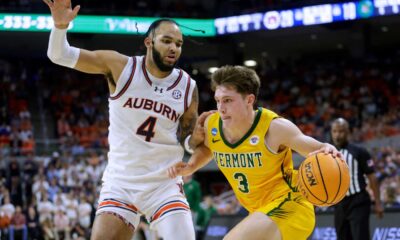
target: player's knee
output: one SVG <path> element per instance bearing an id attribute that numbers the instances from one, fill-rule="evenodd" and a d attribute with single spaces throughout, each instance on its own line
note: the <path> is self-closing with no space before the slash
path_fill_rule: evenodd
<path id="1" fill-rule="evenodd" d="M 127 230 L 122 230 L 121 232 L 121 229 L 118 230 L 114 228 L 110 227 L 105 227 L 103 225 L 101 229 L 98 229 L 100 228 L 94 229 L 92 231 L 90 240 L 102 240 L 106 239 L 113 240 L 123 240 L 121 239 L 129 240 L 131 239 L 133 235 L 133 231 Z"/>
<path id="2" fill-rule="evenodd" d="M 190 214 L 186 213 L 181 213 L 179 214 L 175 214 L 168 216 L 159 222 L 156 226 L 158 233 L 162 238 L 164 240 L 195 240 L 195 235 L 193 223 Z"/>
<path id="3" fill-rule="evenodd" d="M 99 227 L 97 228 L 93 228 L 91 235 L 91 236 L 90 240 L 94 240 L 109 239 L 118 239 L 118 234 L 114 229 L 110 228 L 109 228 L 106 232 L 104 227 Z"/>
<path id="4" fill-rule="evenodd" d="M 166 231 L 160 231 L 159 234 L 162 238 L 164 240 L 195 240 L 195 234 L 193 226 L 192 226 L 188 224 L 180 225 L 182 224 L 175 224 L 175 227 L 172 227 Z"/>
<path id="5" fill-rule="evenodd" d="M 129 240 L 132 238 L 134 230 L 133 227 L 129 227 L 122 219 L 114 215 L 105 213 L 106 214 L 101 214 L 96 216 L 93 226 L 90 240 L 100 240 L 104 239 L 117 240 L 124 239 Z"/>
<path id="6" fill-rule="evenodd" d="M 229 232 L 228 234 L 224 236 L 223 240 L 237 240 L 244 239 L 242 235 L 241 234 L 239 235 L 232 232 Z"/>
<path id="7" fill-rule="evenodd" d="M 195 235 L 194 230 L 187 229 L 183 229 L 183 230 L 176 232 L 170 235 L 163 238 L 165 240 L 195 240 Z"/>

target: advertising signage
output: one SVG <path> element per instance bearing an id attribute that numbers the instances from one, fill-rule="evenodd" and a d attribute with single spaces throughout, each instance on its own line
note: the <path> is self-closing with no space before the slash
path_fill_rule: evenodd
<path id="1" fill-rule="evenodd" d="M 141 17 L 129 17 L 107 16 L 96 16 L 80 15 L 69 25 L 69 32 L 84 33 L 120 34 L 144 34 L 153 21 L 157 20 L 157 18 Z M 12 14 L 0 13 L 0 31 L 31 31 L 35 32 L 50 31 L 53 25 L 53 21 L 51 15 L 47 14 Z M 214 19 L 185 19 L 179 18 L 174 20 L 183 25 L 182 30 L 185 35 L 206 37 L 211 36 L 215 36 Z M 205 32 L 196 31 L 196 29 L 204 31 Z"/>
<path id="2" fill-rule="evenodd" d="M 262 13 L 256 13 L 220 18 L 215 19 L 215 26 L 217 35 L 221 35 L 260 30 L 273 30 L 285 28 L 289 28 L 299 26 L 305 26 L 331 23 L 336 22 L 354 20 L 379 16 L 399 14 L 400 5 L 400 1 L 394 1 L 380 0 L 352 2 L 333 4 L 324 4 L 284 10 L 274 11 L 269 11 Z"/>

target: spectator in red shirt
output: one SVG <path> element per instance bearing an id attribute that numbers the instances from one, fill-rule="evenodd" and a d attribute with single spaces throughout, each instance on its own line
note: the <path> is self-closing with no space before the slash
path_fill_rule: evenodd
<path id="1" fill-rule="evenodd" d="M 21 206 L 16 206 L 14 215 L 13 216 L 11 219 L 10 232 L 9 231 L 10 236 L 9 240 L 20 239 L 27 240 L 27 233 L 26 218 L 23 212 L 22 211 Z"/>

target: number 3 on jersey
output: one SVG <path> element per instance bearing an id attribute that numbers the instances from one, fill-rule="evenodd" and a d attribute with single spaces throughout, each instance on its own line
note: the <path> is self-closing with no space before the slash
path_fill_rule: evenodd
<path id="1" fill-rule="evenodd" d="M 241 173 L 235 173 L 234 176 L 235 179 L 239 181 L 238 188 L 241 192 L 245 193 L 249 193 L 249 187 L 247 178 L 245 174 Z"/>
<path id="2" fill-rule="evenodd" d="M 154 137 L 155 133 L 154 129 L 156 124 L 157 118 L 149 116 L 138 128 L 136 134 L 145 136 L 145 141 L 150 142 L 153 137 Z"/>

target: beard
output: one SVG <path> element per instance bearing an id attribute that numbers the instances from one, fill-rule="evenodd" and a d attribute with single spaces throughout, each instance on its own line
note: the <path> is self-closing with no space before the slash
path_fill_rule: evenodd
<path id="1" fill-rule="evenodd" d="M 165 72 L 171 72 L 174 68 L 177 63 L 177 61 L 171 65 L 166 65 L 168 64 L 163 63 L 160 52 L 155 49 L 154 45 L 153 44 L 152 51 L 152 56 L 154 61 L 156 65 L 159 69 L 160 71 Z"/>
<path id="2" fill-rule="evenodd" d="M 333 139 L 332 137 L 332 142 L 335 147 L 340 148 L 341 148 L 346 145 L 347 141 L 346 139 L 339 139 L 341 138 L 337 139 Z"/>

